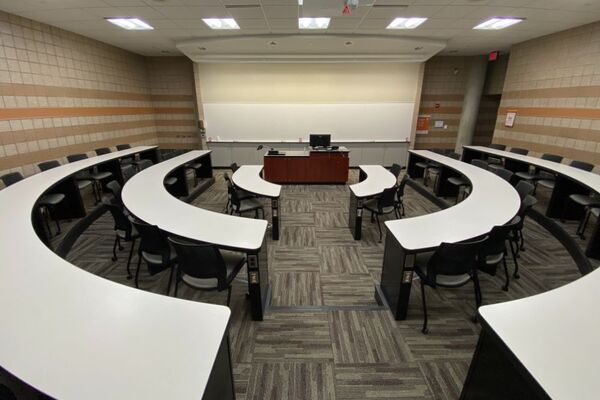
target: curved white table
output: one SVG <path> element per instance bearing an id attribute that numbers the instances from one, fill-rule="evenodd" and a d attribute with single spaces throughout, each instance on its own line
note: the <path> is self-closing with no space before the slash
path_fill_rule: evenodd
<path id="1" fill-rule="evenodd" d="M 568 203 L 568 197 L 572 194 L 588 194 L 592 191 L 600 195 L 600 175 L 563 164 L 542 159 L 489 148 L 481 146 L 464 146 L 463 159 L 468 163 L 474 158 L 478 158 L 483 154 L 496 156 L 504 159 L 506 168 L 515 172 L 528 170 L 530 165 L 556 174 L 557 178 L 546 212 L 546 216 L 553 218 L 582 220 L 582 208 L 564 206 L 575 206 L 575 203 Z M 587 246 L 586 253 L 588 257 L 600 258 L 600 223 L 597 222 Z"/>
<path id="2" fill-rule="evenodd" d="M 515 189 L 507 182 L 495 174 L 475 166 L 427 150 L 410 150 L 409 166 L 422 158 L 431 160 L 462 175 L 470 181 L 472 188 L 470 195 L 458 204 L 437 212 L 416 217 L 389 221 L 384 222 L 387 230 L 384 259 L 381 282 L 381 288 L 397 319 L 405 319 L 412 280 L 415 253 L 434 249 L 444 242 L 454 243 L 474 238 L 489 233 L 494 226 L 506 224 L 517 214 L 520 206 L 520 198 Z"/>
<path id="3" fill-rule="evenodd" d="M 278 240 L 280 228 L 279 200 L 281 190 L 281 186 L 262 179 L 261 174 L 263 167 L 262 165 L 245 165 L 238 168 L 231 178 L 235 186 L 261 197 L 266 197 L 271 199 L 272 214 L 272 236 L 273 240 Z"/>
<path id="4" fill-rule="evenodd" d="M 0 314 L 3 320 L 0 332 L 0 365 L 13 375 L 40 391 L 60 400 L 99 399 L 197 399 L 202 397 L 227 328 L 230 312 L 227 307 L 180 300 L 139 290 L 100 278 L 73 265 L 56 255 L 39 240 L 32 226 L 32 213 L 37 199 L 54 185 L 81 170 L 121 157 L 132 155 L 150 147 L 138 147 L 79 161 L 37 174 L 0 191 L 0 255 Z"/>
<path id="5" fill-rule="evenodd" d="M 355 240 L 361 240 L 363 205 L 365 199 L 371 197 L 381 194 L 386 189 L 393 187 L 397 182 L 396 177 L 387 169 L 380 165 L 359 165 L 359 183 L 354 184 L 349 186 L 350 191 L 349 216 L 349 227 Z"/>
<path id="6" fill-rule="evenodd" d="M 245 218 L 206 210 L 183 202 L 169 194 L 163 184 L 164 179 L 175 170 L 194 160 L 211 155 L 209 151 L 195 150 L 167 160 L 142 171 L 129 180 L 123 188 L 122 197 L 124 205 L 133 215 L 149 224 L 156 225 L 165 232 L 192 240 L 213 244 L 219 247 L 247 253 L 248 280 L 253 319 L 262 320 L 267 298 L 268 284 L 268 277 L 265 236 L 268 223 L 264 220 Z"/>

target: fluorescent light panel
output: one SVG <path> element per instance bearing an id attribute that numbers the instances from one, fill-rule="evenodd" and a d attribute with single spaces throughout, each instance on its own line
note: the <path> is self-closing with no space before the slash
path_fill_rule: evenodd
<path id="1" fill-rule="evenodd" d="M 131 30 L 153 30 L 154 28 L 148 24 L 141 20 L 137 18 L 105 18 L 110 22 L 124 29 Z"/>
<path id="2" fill-rule="evenodd" d="M 400 18 L 396 18 L 388 25 L 386 29 L 415 29 L 420 25 L 427 20 L 427 18 L 413 17 L 406 18 L 402 17 Z"/>
<path id="3" fill-rule="evenodd" d="M 240 28 L 234 18 L 207 18 L 203 19 L 204 23 L 212 29 L 222 30 L 235 29 L 240 29 Z"/>
<path id="4" fill-rule="evenodd" d="M 495 17 L 487 20 L 474 27 L 473 29 L 492 30 L 498 30 L 503 29 L 516 24 L 524 20 L 520 18 L 509 18 Z"/>
<path id="5" fill-rule="evenodd" d="M 330 18 L 300 18 L 298 23 L 299 29 L 327 29 L 330 22 Z"/>

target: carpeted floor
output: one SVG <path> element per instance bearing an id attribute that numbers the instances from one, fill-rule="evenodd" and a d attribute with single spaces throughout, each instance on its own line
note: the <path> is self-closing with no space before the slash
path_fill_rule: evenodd
<path id="1" fill-rule="evenodd" d="M 419 285 L 413 285 L 407 321 L 395 321 L 389 312 L 376 305 L 373 286 L 379 281 L 383 255 L 383 244 L 379 243 L 377 227 L 366 219 L 362 241 L 354 241 L 347 226 L 349 193 L 347 186 L 284 186 L 281 197 L 281 239 L 277 242 L 268 239 L 270 280 L 272 287 L 272 306 L 261 323 L 250 319 L 244 281 L 235 282 L 232 300 L 231 341 L 237 399 L 458 399 L 477 340 L 479 327 L 470 320 L 474 310 L 473 290 L 470 285 L 457 289 L 427 290 L 427 298 L 430 309 L 430 335 L 420 334 L 422 316 Z M 481 274 L 484 304 L 500 302 L 540 293 L 577 279 L 580 275 L 568 253 L 548 232 L 529 219 L 526 223 L 526 250 L 520 258 L 520 280 L 512 280 L 508 293 L 501 290 L 503 278 Z M 80 237 L 68 258 L 74 264 L 94 274 L 130 286 L 134 283 L 126 278 L 127 246 L 116 263 L 111 261 L 113 235 L 111 217 L 106 213 Z M 222 170 L 215 170 L 216 183 L 200 196 L 193 204 L 215 211 L 222 211 L 227 199 Z M 407 218 L 439 210 L 431 203 L 408 187 L 405 199 Z M 226 293 L 203 293 L 181 285 L 180 297 L 191 300 L 225 304 Z M 165 293 L 169 273 L 149 278 L 143 269 L 140 280 L 142 289 L 160 293 Z M 350 183 L 357 182 L 357 171 L 352 169 Z M 265 210 L 269 219 L 269 202 L 264 200 Z M 575 224 L 570 222 L 568 228 L 573 232 Z M 243 270 L 239 277 L 246 278 Z"/>

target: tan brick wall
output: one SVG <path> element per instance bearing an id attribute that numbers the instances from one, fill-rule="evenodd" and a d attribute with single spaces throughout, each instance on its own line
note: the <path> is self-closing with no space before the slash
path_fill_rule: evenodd
<path id="1" fill-rule="evenodd" d="M 189 62 L 186 76 L 184 58 L 159 61 L 148 59 L 97 41 L 47 25 L 0 11 L 0 174 L 14 170 L 30 175 L 38 171 L 36 164 L 44 160 L 55 159 L 65 162 L 64 156 L 77 152 L 86 152 L 92 155 L 95 148 L 115 145 L 120 143 L 173 145 L 187 148 L 198 146 L 189 136 L 195 129 L 195 106 L 192 68 Z"/>
<path id="2" fill-rule="evenodd" d="M 575 158 L 600 165 L 600 22 L 590 24 L 522 43 L 512 47 L 504 87 L 504 91 L 494 133 L 494 142 L 512 146 L 528 148 L 533 156 L 547 152 L 561 155 L 566 158 L 565 162 Z M 514 127 L 508 128 L 504 126 L 506 112 L 513 109 L 518 112 Z"/>

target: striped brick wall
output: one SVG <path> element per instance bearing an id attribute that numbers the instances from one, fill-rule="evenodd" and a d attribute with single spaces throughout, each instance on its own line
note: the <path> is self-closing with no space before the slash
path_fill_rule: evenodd
<path id="1" fill-rule="evenodd" d="M 179 131 L 187 135 L 194 130 L 195 110 L 193 92 L 193 75 L 189 64 L 189 77 L 185 78 L 181 61 L 157 62 L 79 35 L 0 11 L 0 174 L 15 170 L 30 175 L 37 172 L 36 163 L 55 158 L 65 163 L 65 155 L 80 152 L 92 153 L 98 147 L 113 147 L 118 143 L 145 144 L 163 144 L 193 147 L 198 141 L 177 137 Z M 163 140 L 162 133 L 176 136 L 171 140 Z"/>
<path id="2" fill-rule="evenodd" d="M 594 23 L 518 44 L 512 47 L 502 98 L 494 133 L 494 142 L 501 143 L 511 146 L 528 148 L 534 156 L 547 152 L 562 155 L 569 160 L 574 159 L 600 164 L 600 22 Z M 516 110 L 517 114 L 515 125 L 511 128 L 504 127 L 504 123 L 507 110 Z"/>
<path id="3" fill-rule="evenodd" d="M 458 57 L 438 56 L 432 58 L 426 62 L 420 103 L 419 115 L 431 115 L 429 134 L 416 134 L 415 143 L 415 149 L 429 149 L 436 148 L 453 149 L 455 145 L 463 103 L 463 99 L 468 69 L 469 57 Z M 434 120 L 443 120 L 448 129 L 434 128 Z"/>

